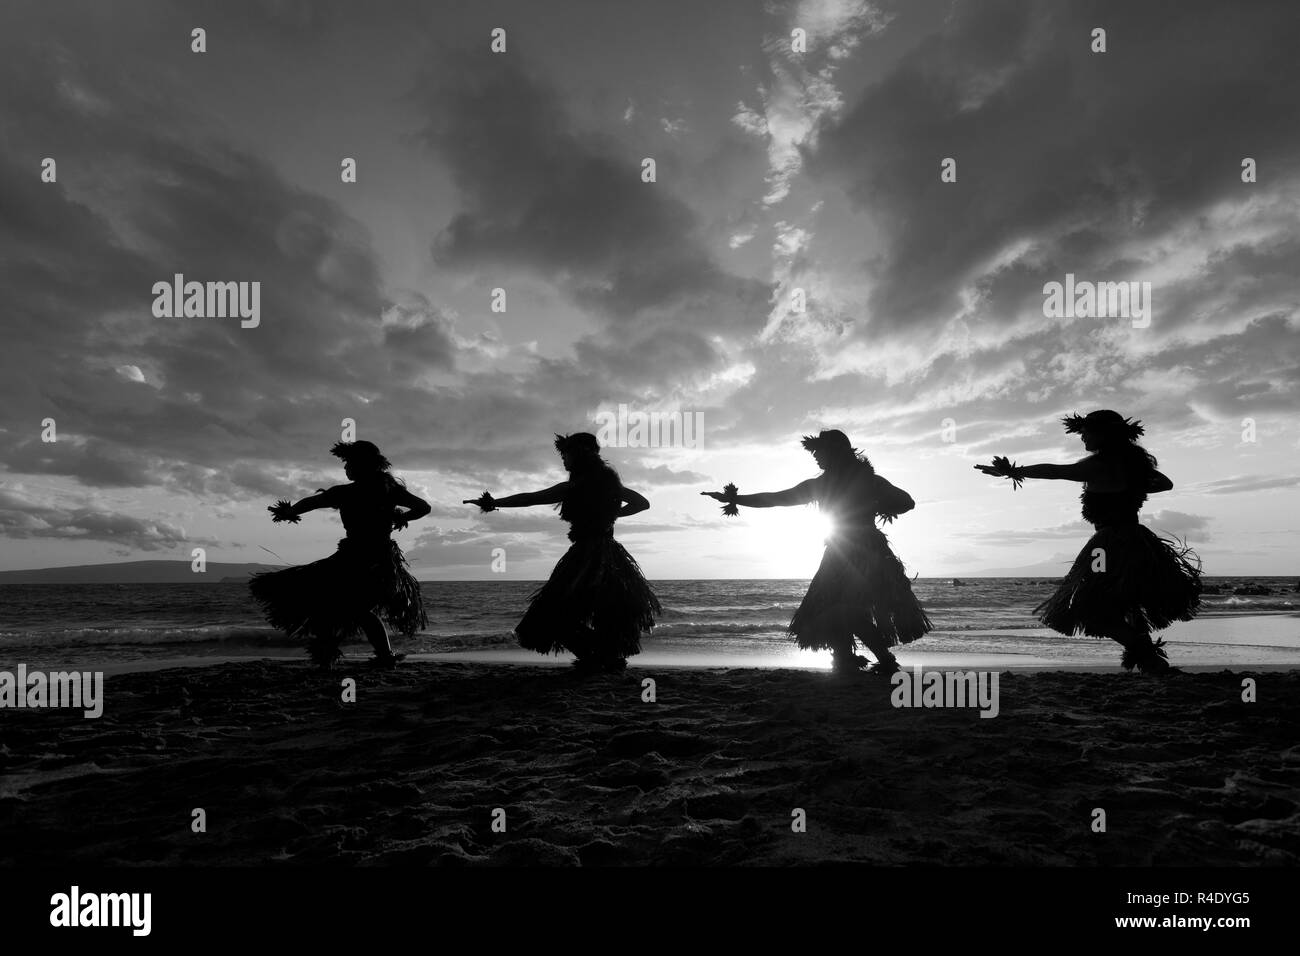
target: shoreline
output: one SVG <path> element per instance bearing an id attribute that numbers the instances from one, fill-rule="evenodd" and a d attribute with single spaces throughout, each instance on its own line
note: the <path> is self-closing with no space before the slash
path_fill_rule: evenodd
<path id="1" fill-rule="evenodd" d="M 73 669 L 98 671 L 107 676 L 149 673 L 168 670 L 202 669 L 246 662 L 301 664 L 304 669 L 314 671 L 304 654 L 288 655 L 219 655 L 167 658 L 162 660 L 123 662 Z M 535 667 L 550 670 L 568 670 L 573 659 L 567 655 L 543 657 L 531 651 L 470 651 L 441 654 L 410 654 L 398 666 L 398 670 L 418 664 L 480 665 L 488 667 L 519 668 Z M 1102 674 L 1113 673 L 1119 676 L 1126 674 L 1118 663 L 1065 665 L 1050 663 L 978 667 L 968 663 L 920 662 L 903 663 L 902 670 L 909 673 L 918 665 L 924 671 L 980 671 L 1029 676 L 1052 673 Z M 659 668 L 706 671 L 752 670 L 768 673 L 831 674 L 829 667 L 753 663 L 737 660 L 699 662 L 682 660 L 644 662 L 638 657 L 628 658 L 628 675 L 652 676 L 652 671 Z M 1294 663 L 1244 663 L 1234 666 L 1207 664 L 1177 665 L 1188 674 L 1235 673 L 1300 673 L 1300 662 Z M 373 669 L 368 656 L 360 654 L 347 657 L 329 673 L 344 676 Z M 516 654 L 533 654 L 531 659 L 515 658 Z"/>
<path id="2" fill-rule="evenodd" d="M 1104 639 L 1062 636 L 1043 628 L 993 628 L 968 631 L 935 631 L 919 641 L 893 648 L 903 668 L 995 671 L 1001 673 L 1121 673 L 1119 645 Z M 188 667 L 209 667 L 236 661 L 305 661 L 305 652 L 294 644 L 263 639 L 123 644 L 101 643 L 11 647 L 7 656 L 35 671 L 96 671 L 111 675 Z M 1300 615 L 1272 614 L 1202 616 L 1191 622 L 1179 622 L 1164 632 L 1171 664 L 1188 672 L 1247 671 L 1276 672 L 1300 668 Z M 633 671 L 668 668 L 787 670 L 811 673 L 830 672 L 830 652 L 800 651 L 787 637 L 754 639 L 744 636 L 685 638 L 666 635 L 649 637 L 641 653 L 628 659 Z M 450 648 L 431 648 L 418 637 L 413 641 L 397 638 L 394 649 L 406 655 L 406 662 L 449 662 L 551 667 L 568 665 L 571 655 L 543 656 L 509 643 Z M 372 649 L 358 637 L 343 644 L 347 668 L 365 667 Z"/>

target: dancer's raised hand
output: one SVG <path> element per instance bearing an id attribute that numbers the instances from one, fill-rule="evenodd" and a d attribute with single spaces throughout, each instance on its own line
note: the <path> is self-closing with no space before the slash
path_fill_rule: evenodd
<path id="1" fill-rule="evenodd" d="M 273 522 L 277 523 L 282 522 L 299 523 L 301 519 L 299 515 L 295 512 L 293 504 L 286 500 L 281 499 L 267 509 L 272 515 Z"/>
<path id="2" fill-rule="evenodd" d="M 723 487 L 723 492 L 701 492 L 702 496 L 710 497 L 724 504 L 723 514 L 727 516 L 738 516 L 738 507 L 735 500 L 739 489 L 734 484 L 729 483 Z"/>
<path id="3" fill-rule="evenodd" d="M 477 505 L 484 513 L 496 510 L 496 506 L 493 497 L 486 491 L 477 499 L 469 499 L 463 500 L 462 504 L 470 504 Z"/>
<path id="4" fill-rule="evenodd" d="M 991 465 L 974 465 L 975 469 L 993 477 L 1007 477 L 1013 480 L 1013 488 L 1017 489 L 1023 484 L 1023 477 L 1015 464 L 1003 456 L 995 456 Z"/>

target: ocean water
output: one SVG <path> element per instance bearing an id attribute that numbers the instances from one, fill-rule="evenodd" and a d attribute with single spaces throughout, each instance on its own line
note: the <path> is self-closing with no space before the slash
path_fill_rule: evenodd
<path id="1" fill-rule="evenodd" d="M 199 584 L 0 585 L 0 670 L 15 666 L 97 668 L 206 657 L 301 656 L 301 645 L 264 624 L 243 582 Z M 900 650 L 900 659 L 918 658 L 931 662 L 1016 662 L 1030 666 L 1115 663 L 1119 649 L 1111 641 L 1064 637 L 1039 626 L 1031 609 L 1054 589 L 1052 580 L 1036 578 L 921 579 L 913 587 L 935 626 L 933 634 Z M 665 611 L 638 661 L 775 666 L 825 666 L 830 656 L 797 651 L 785 629 L 809 582 L 802 580 L 653 581 Z M 1300 664 L 1300 594 L 1295 577 L 1206 578 L 1205 583 L 1223 593 L 1204 595 L 1201 617 L 1189 624 L 1176 624 L 1163 635 L 1174 645 L 1186 644 L 1199 664 Z M 413 637 L 394 639 L 397 649 L 415 657 L 460 655 L 467 659 L 544 659 L 516 648 L 511 633 L 536 582 L 486 581 L 478 582 L 428 582 L 422 585 L 431 626 Z M 369 657 L 369 645 L 359 636 L 344 648 L 349 657 Z M 1268 595 L 1234 595 L 1233 589 L 1249 585 L 1263 586 Z"/>

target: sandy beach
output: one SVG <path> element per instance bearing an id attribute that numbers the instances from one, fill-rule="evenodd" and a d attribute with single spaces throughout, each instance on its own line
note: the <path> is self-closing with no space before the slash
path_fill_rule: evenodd
<path id="1" fill-rule="evenodd" d="M 1163 680 L 1121 673 L 1003 672 L 997 718 L 981 718 L 975 708 L 894 708 L 889 683 L 794 669 L 653 667 L 633 663 L 626 675 L 583 679 L 557 666 L 416 661 L 389 672 L 358 665 L 326 677 L 299 661 L 250 661 L 109 675 L 100 719 L 54 710 L 6 710 L 0 756 L 0 824 L 5 865 L 211 864 L 782 865 L 816 862 L 964 865 L 1293 865 L 1300 861 L 1300 671 L 1198 671 Z M 1242 680 L 1256 678 L 1258 703 L 1242 702 Z M 341 700 L 345 677 L 356 677 L 356 703 Z M 195 807 L 206 811 L 206 833 L 190 829 Z M 1092 830 L 1096 807 L 1105 810 L 1106 832 Z M 655 680 L 655 702 L 643 701 L 645 677 Z M 807 832 L 791 828 L 802 809 Z"/>

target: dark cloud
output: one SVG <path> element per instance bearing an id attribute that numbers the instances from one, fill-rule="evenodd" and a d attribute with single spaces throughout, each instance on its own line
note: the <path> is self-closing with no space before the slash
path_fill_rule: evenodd
<path id="1" fill-rule="evenodd" d="M 506 575 L 513 567 L 546 558 L 554 559 L 568 546 L 563 537 L 550 542 L 510 533 L 491 533 L 476 529 L 463 530 L 438 528 L 426 531 L 406 550 L 406 557 L 411 564 L 429 568 L 465 568 L 484 575 L 491 571 L 494 550 L 500 548 L 505 551 Z"/>
<path id="2" fill-rule="evenodd" d="M 1132 265 L 1116 252 L 1159 237 L 1219 199 L 1249 196 L 1239 177 L 1242 156 L 1256 157 L 1273 187 L 1300 172 L 1294 161 L 1300 141 L 1300 75 L 1292 67 L 1300 25 L 1288 0 L 1248 4 L 1229 18 L 1212 2 L 1124 4 L 1004 1 L 954 5 L 942 29 L 917 45 L 890 73 L 864 93 L 835 128 L 825 131 L 811 168 L 837 181 L 885 230 L 883 258 L 870 267 L 877 284 L 870 307 L 872 328 L 922 333 L 962 310 L 961 287 L 987 271 L 991 255 L 1023 242 L 1022 261 L 985 279 L 993 298 L 980 316 L 989 322 L 1008 322 L 1018 304 L 1033 300 L 1047 274 L 1059 279 L 1067 270 L 1099 278 Z M 1090 53 L 1090 30 L 1102 24 L 1108 32 L 1109 53 Z M 939 182 L 940 160 L 949 156 L 959 163 L 956 184 Z"/>
<path id="3" fill-rule="evenodd" d="M 18 441 L 11 447 L 5 461 L 6 470 L 18 473 L 72 476 L 89 487 L 131 487 L 152 484 L 158 480 L 152 462 L 127 449 L 96 439 L 80 442 L 68 439 L 47 443 L 36 437 Z"/>
<path id="4" fill-rule="evenodd" d="M 449 371 L 454 367 L 457 348 L 454 338 L 453 323 L 445 313 L 432 304 L 424 296 L 407 295 L 401 303 L 394 306 L 388 314 L 393 323 L 384 328 L 382 346 L 392 357 L 393 368 L 406 380 L 411 380 L 430 370 Z"/>
<path id="5" fill-rule="evenodd" d="M 155 552 L 202 546 L 214 546 L 219 543 L 211 538 L 187 536 L 183 528 L 163 521 L 141 519 L 116 512 L 87 507 L 64 509 L 44 505 L 13 491 L 0 490 L 0 530 L 7 539 L 23 539 L 39 538 L 107 542 L 129 550 Z"/>
<path id="6" fill-rule="evenodd" d="M 1168 510 L 1161 510 L 1152 514 L 1144 522 L 1155 531 L 1180 537 L 1193 534 L 1198 542 L 1210 541 L 1210 535 L 1205 531 L 1213 521 L 1209 517 Z"/>
<path id="7" fill-rule="evenodd" d="M 793 183 L 789 200 L 766 208 L 766 145 L 727 121 L 768 82 L 760 36 L 771 24 L 753 4 L 634 14 L 655 42 L 593 47 L 590 62 L 565 59 L 585 35 L 575 25 L 582 3 L 511 20 L 511 55 L 487 53 L 486 28 L 514 5 L 454 10 L 405 1 L 365 8 L 297 0 L 107 10 L 101 3 L 14 4 L 0 18 L 0 432 L 6 478 L 24 473 L 89 488 L 150 489 L 133 496 L 147 515 L 159 489 L 201 498 L 219 515 L 344 480 L 329 451 L 347 417 L 405 473 L 431 472 L 435 518 L 471 525 L 422 540 L 428 560 L 478 568 L 495 536 L 533 542 L 521 561 L 565 547 L 553 512 L 477 517 L 455 504 L 563 480 L 552 433 L 594 430 L 594 410 L 626 404 L 705 412 L 706 469 L 715 452 L 766 446 L 736 470 L 814 466 L 797 438 L 822 427 L 843 427 L 887 474 L 903 467 L 979 479 L 969 461 L 1004 454 L 1068 461 L 1084 453 L 1057 417 L 1112 406 L 1148 425 L 1148 448 L 1183 461 L 1168 470 L 1179 490 L 1216 495 L 1295 488 L 1277 457 L 1300 405 L 1294 264 L 1300 259 L 1299 24 L 1289 5 L 1260 2 L 1228 15 L 1208 3 L 1064 3 L 902 7 L 832 78 L 840 89 L 806 90 L 821 103 L 837 94 L 849 105 L 836 125 L 804 145 L 812 176 Z M 387 270 L 419 270 L 423 263 L 381 262 L 396 203 L 367 183 L 336 193 L 334 159 L 325 175 L 294 166 L 329 133 L 374 146 L 368 169 L 427 163 L 399 214 L 425 230 L 422 293 L 393 288 Z M 1070 271 L 1093 280 L 1161 265 L 1153 326 L 1041 316 L 1041 284 Z M 151 316 L 152 284 L 180 271 L 190 278 L 262 281 L 262 324 Z M 159 543 L 176 529 L 111 509 L 9 509 L 6 526 Z M 496 322 L 465 307 L 465 290 L 515 281 L 572 327 L 524 347 L 527 324 Z M 319 78 L 321 65 L 346 48 L 335 86 L 279 117 L 283 132 L 268 135 L 262 102 L 243 103 L 232 76 Z M 627 484 L 656 494 L 656 512 L 694 485 L 712 486 L 741 476 L 677 470 L 670 459 L 611 449 Z M 1195 485 L 1177 441 L 1232 447 L 1258 473 Z M 769 274 L 811 284 L 813 310 L 757 342 L 772 307 Z M 686 516 L 626 525 L 627 535 L 707 526 Z M 1081 522 L 1015 536 L 1016 543 L 1086 536 Z M 205 21 L 212 54 L 188 53 L 188 23 Z M 1260 184 L 1237 178 L 1242 154 L 1260 160 Z M 1088 30 L 1102 23 L 1111 53 L 1088 53 Z M 959 183 L 938 182 L 938 159 L 959 159 Z M 39 183 L 40 159 L 59 159 L 58 183 Z M 658 184 L 640 180 L 644 154 L 660 159 Z M 1259 443 L 1239 442 L 1242 419 L 1258 419 Z M 40 420 L 54 416 L 61 441 L 40 442 Z M 582 14 L 618 26 L 623 11 Z M 956 442 L 942 438 L 945 417 L 956 423 Z"/>
<path id="8" fill-rule="evenodd" d="M 587 427 L 586 411 L 614 401 L 664 397 L 709 375 L 723 359 L 706 334 L 759 321 L 767 289 L 720 272 L 701 243 L 692 212 L 665 189 L 641 185 L 635 167 L 626 186 L 616 184 L 608 159 L 571 131 L 555 96 L 508 69 L 500 79 L 507 89 L 474 92 L 473 75 L 437 96 L 442 146 L 476 213 L 520 228 L 516 252 L 573 277 L 570 294 L 613 317 L 615 299 L 659 320 L 629 336 L 598 333 L 577 343 L 574 359 L 541 360 L 514 374 L 464 372 L 456 386 L 427 384 L 430 372 L 456 373 L 460 345 L 447 312 L 420 294 L 384 290 L 366 231 L 329 200 L 292 187 L 266 162 L 216 141 L 162 93 L 133 85 L 129 75 L 95 56 L 44 58 L 14 49 L 6 107 L 14 142 L 29 149 L 30 170 L 9 164 L 0 180 L 0 204 L 6 209 L 0 239 L 14 333 L 25 336 L 23 350 L 0 359 L 5 376 L 2 422 L 21 436 L 48 414 L 84 444 L 48 450 L 25 438 L 7 462 L 9 471 L 67 475 L 90 485 L 157 485 L 210 496 L 292 493 L 284 465 L 321 461 L 346 417 L 385 448 L 400 468 L 432 468 L 475 481 L 550 468 L 549 433 Z M 152 284 L 180 272 L 188 278 L 262 281 L 262 325 L 245 330 L 234 320 L 152 318 Z M 523 128 L 543 167 L 526 171 L 518 145 L 489 153 L 483 136 L 507 136 L 511 130 L 475 117 L 476 102 L 514 92 L 546 107 L 541 121 Z M 614 208 L 585 199 L 575 207 L 585 223 L 560 216 L 569 246 L 528 225 L 548 216 L 546 177 L 573 163 L 596 162 L 606 179 L 566 176 L 568 190 L 605 189 Z M 58 132 L 61 182 L 30 189 L 42 142 Z M 94 90 L 103 106 L 92 109 L 58 91 L 67 88 Z M 141 368 L 144 385 L 114 371 L 125 364 Z"/>
<path id="9" fill-rule="evenodd" d="M 195 4 L 196 10 L 205 17 L 202 22 L 234 30 L 243 42 L 249 37 L 289 42 L 320 36 L 346 19 L 349 7 L 345 0 L 243 0 L 235 5 L 219 0 L 202 0 Z M 230 34 L 217 32 L 218 39 L 223 40 Z"/>
<path id="10" fill-rule="evenodd" d="M 266 477 L 267 460 L 308 460 L 336 439 L 342 418 L 355 417 L 382 392 L 455 365 L 455 346 L 447 317 L 421 297 L 389 297 L 382 288 L 366 231 L 329 200 L 291 187 L 268 163 L 222 144 L 172 103 L 132 87 L 130 75 L 94 57 L 40 56 L 40 49 L 9 46 L 1 94 L 12 151 L 0 157 L 0 274 L 7 291 L 6 333 L 24 343 L 0 358 L 0 421 L 20 438 L 6 461 L 9 471 L 72 476 L 90 486 L 165 484 L 190 491 L 212 487 L 202 476 L 224 471 L 220 484 L 261 494 L 283 485 Z M 261 282 L 261 323 L 242 329 L 237 319 L 154 318 L 152 285 L 179 272 L 188 279 Z M 51 138 L 58 143 L 59 183 L 37 184 L 38 161 Z M 78 443 L 39 443 L 38 423 L 47 416 Z M 114 371 L 124 364 L 140 368 L 143 385 Z"/>
<path id="11" fill-rule="evenodd" d="M 420 135 L 449 167 L 466 206 L 435 240 L 434 257 L 445 266 L 526 267 L 565 287 L 580 305 L 606 316 L 625 320 L 654 309 L 686 305 L 708 310 L 710 327 L 757 330 L 761 325 L 771 288 L 765 283 L 726 273 L 703 242 L 697 217 L 675 194 L 665 169 L 656 183 L 641 182 L 641 159 L 606 138 L 577 130 L 555 91 L 523 68 L 518 57 L 455 56 L 426 79 L 415 96 L 428 120 Z"/>

